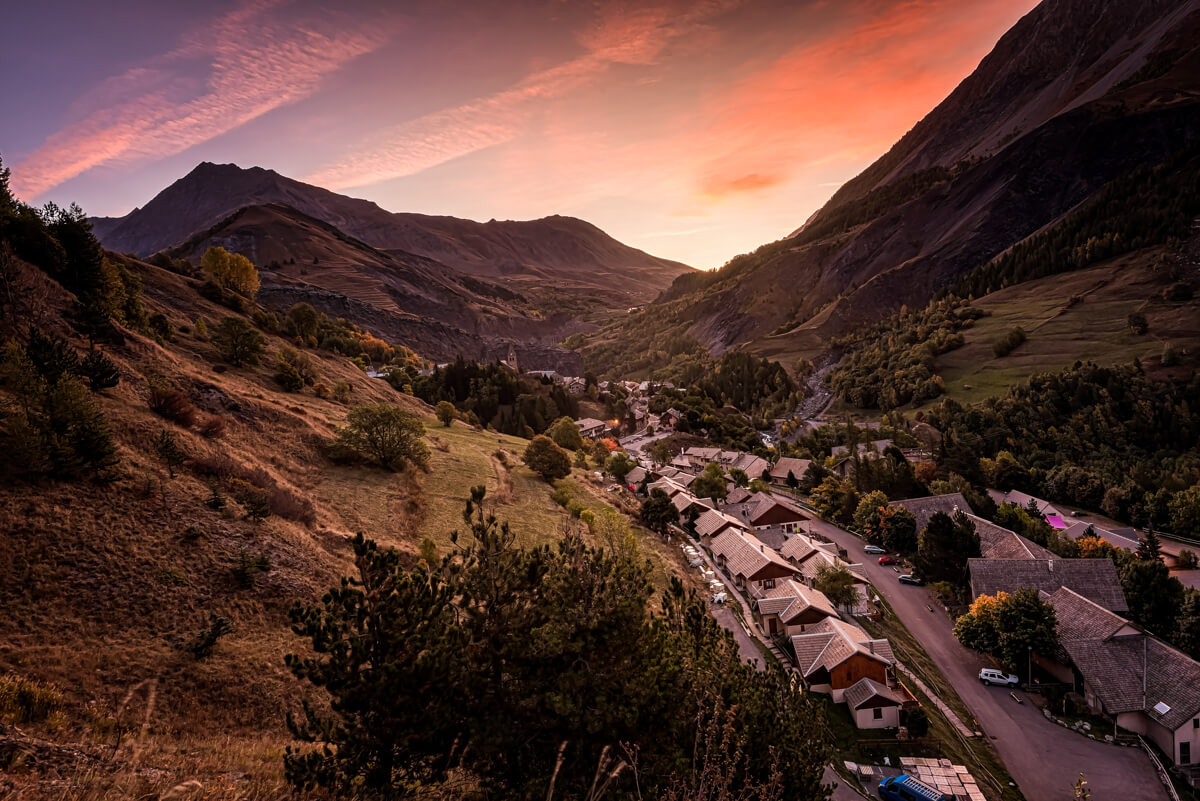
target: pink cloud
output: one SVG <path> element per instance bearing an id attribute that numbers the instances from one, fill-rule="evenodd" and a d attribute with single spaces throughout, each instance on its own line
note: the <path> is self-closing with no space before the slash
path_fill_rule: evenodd
<path id="1" fill-rule="evenodd" d="M 275 109 L 314 94 L 324 77 L 355 58 L 378 48 L 385 42 L 391 27 L 384 18 L 348 23 L 328 14 L 319 19 L 298 18 L 284 22 L 274 11 L 287 0 L 260 0 L 248 3 L 214 22 L 209 28 L 183 40 L 178 47 L 148 65 L 140 66 L 105 81 L 82 103 L 92 110 L 81 113 L 81 119 L 50 136 L 40 147 L 12 169 L 15 190 L 26 197 L 34 197 L 94 167 L 113 162 L 125 162 L 170 156 L 225 133 Z"/>
<path id="2" fill-rule="evenodd" d="M 592 83 L 615 64 L 653 65 L 673 41 L 704 28 L 711 19 L 740 5 L 743 0 L 710 0 L 698 3 L 671 2 L 656 6 L 618 1 L 602 4 L 592 25 L 576 37 L 585 51 L 574 59 L 530 75 L 508 89 L 471 102 L 408 121 L 366 137 L 351 151 L 307 176 L 305 180 L 335 190 L 361 186 L 416 173 L 482 149 L 514 140 L 523 131 L 535 102 L 557 98 Z"/>

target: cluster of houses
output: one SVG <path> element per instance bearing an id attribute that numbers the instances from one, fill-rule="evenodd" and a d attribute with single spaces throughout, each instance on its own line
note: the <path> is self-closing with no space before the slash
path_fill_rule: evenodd
<path id="1" fill-rule="evenodd" d="M 776 641 L 812 691 L 827 693 L 837 702 L 846 703 L 860 728 L 898 728 L 902 708 L 917 705 L 913 696 L 898 680 L 895 670 L 896 659 L 887 641 L 875 639 L 843 616 L 874 614 L 873 594 L 859 564 L 848 563 L 836 547 L 813 532 L 811 515 L 784 496 L 752 491 L 729 484 L 727 497 L 719 502 L 696 496 L 690 489 L 700 471 L 713 461 L 729 471 L 739 468 L 752 477 L 769 476 L 773 484 L 787 485 L 789 474 L 798 479 L 808 467 L 807 460 L 787 459 L 773 465 L 755 455 L 715 448 L 689 448 L 669 466 L 639 466 L 626 479 L 632 489 L 646 482 L 645 491 L 662 490 L 692 527 L 698 540 L 712 555 L 715 565 L 749 601 L 754 624 L 763 635 Z M 840 610 L 815 586 L 819 576 L 829 568 L 844 568 L 852 578 L 853 599 Z"/>
<path id="2" fill-rule="evenodd" d="M 1114 720 L 1114 725 L 1149 738 L 1179 769 L 1200 780 L 1200 663 L 1123 617 L 1129 606 L 1112 560 L 1061 558 L 1028 539 L 967 512 L 970 507 L 960 493 L 893 502 L 912 511 L 922 529 L 934 512 L 966 512 L 980 537 L 981 557 L 967 561 L 972 598 L 1025 588 L 1035 589 L 1055 610 L 1059 647 L 1054 654 L 1032 654 L 1033 661 L 1044 671 L 1080 694 L 1091 712 Z M 1018 492 L 993 493 L 995 500 L 1034 510 L 1064 534 L 1076 539 L 1089 530 L 1121 548 L 1136 544 L 1136 534 L 1099 529 L 1072 521 L 1044 501 Z"/>

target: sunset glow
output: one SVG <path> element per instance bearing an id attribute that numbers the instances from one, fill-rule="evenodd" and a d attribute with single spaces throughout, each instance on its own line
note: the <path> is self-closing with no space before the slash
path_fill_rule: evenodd
<path id="1" fill-rule="evenodd" d="M 269 167 L 289 176 L 377 202 L 383 208 L 474 218 L 526 219 L 561 213 L 587 219 L 626 243 L 706 269 L 793 230 L 841 184 L 874 160 L 964 78 L 1008 27 L 1034 6 L 1033 0 L 856 0 L 652 2 L 340 2 L 336 8 L 300 0 L 205 2 L 174 10 L 138 0 L 119 1 L 65 18 L 55 3 L 22 4 L 5 15 L 0 81 L 10 109 L 0 121 L 0 154 L 13 170 L 13 190 L 26 201 L 78 202 L 93 215 L 123 215 L 203 160 Z M 56 52 L 32 52 L 51 27 L 69 32 Z"/>

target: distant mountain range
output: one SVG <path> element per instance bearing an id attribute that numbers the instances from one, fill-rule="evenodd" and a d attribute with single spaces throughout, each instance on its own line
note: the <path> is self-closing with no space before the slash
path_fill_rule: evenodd
<path id="1" fill-rule="evenodd" d="M 682 276 L 648 313 L 667 317 L 714 354 L 742 345 L 770 357 L 820 352 L 833 337 L 895 312 L 903 305 L 922 305 L 955 279 L 1088 204 L 1106 184 L 1140 166 L 1158 164 L 1200 140 L 1200 0 L 1046 0 L 1013 27 L 965 81 L 884 156 L 849 183 L 791 236 L 741 257 L 715 273 Z M 632 334 L 639 321 L 630 319 L 624 329 L 601 336 L 598 342 L 609 343 Z"/>
<path id="2" fill-rule="evenodd" d="M 247 256 L 263 271 L 262 301 L 282 307 L 303 299 L 326 311 L 340 314 L 433 358 L 493 358 L 516 346 L 524 364 L 578 371 L 578 356 L 553 346 L 565 336 L 586 328 L 589 314 L 646 303 L 692 268 L 624 245 L 588 222 L 558 215 L 538 220 L 478 222 L 456 218 L 389 212 L 368 201 L 344 196 L 294 180 L 267 169 L 204 163 L 123 218 L 92 218 L 95 233 L 106 248 L 145 257 L 163 251 L 198 262 L 207 247 L 218 245 Z"/>
<path id="3" fill-rule="evenodd" d="M 686 265 L 656 257 L 618 242 L 590 223 L 572 217 L 554 216 L 532 221 L 492 221 L 485 223 L 451 217 L 389 212 L 369 201 L 348 197 L 283 176 L 271 170 L 205 162 L 158 194 L 149 203 L 120 218 L 93 218 L 96 236 L 110 249 L 146 256 L 177 245 L 245 207 L 280 203 L 328 224 L 374 248 L 387 251 L 397 250 L 434 260 L 456 271 L 487 278 L 527 291 L 546 286 L 570 291 L 596 293 L 616 306 L 650 301 L 677 276 L 692 270 Z"/>

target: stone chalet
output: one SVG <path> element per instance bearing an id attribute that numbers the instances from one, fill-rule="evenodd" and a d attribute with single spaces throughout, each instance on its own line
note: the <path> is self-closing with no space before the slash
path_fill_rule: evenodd
<path id="1" fill-rule="evenodd" d="M 578 427 L 581 435 L 585 438 L 594 439 L 601 439 L 607 432 L 608 428 L 608 424 L 604 421 L 591 418 L 583 418 L 576 421 Z"/>
<path id="2" fill-rule="evenodd" d="M 770 469 L 771 483 L 780 486 L 787 486 L 789 472 L 793 475 L 797 482 L 802 481 L 807 471 L 812 464 L 811 460 L 789 457 L 779 459 Z"/>
<path id="3" fill-rule="evenodd" d="M 893 670 L 896 661 L 889 642 L 885 639 L 872 639 L 860 628 L 837 618 L 829 617 L 807 628 L 805 633 L 795 635 L 790 638 L 798 669 L 811 690 L 828 694 L 837 702 L 843 702 L 845 691 L 867 677 L 886 687 L 895 686 L 896 682 Z"/>
<path id="4" fill-rule="evenodd" d="M 1195 784 L 1200 772 L 1200 686 L 1200 664 L 1117 614 L 1065 586 L 1044 597 L 1055 609 L 1062 658 L 1072 666 L 1062 678 L 1080 687 L 1091 711 L 1111 717 L 1118 726 L 1151 739 Z"/>
<path id="5" fill-rule="evenodd" d="M 1128 607 L 1115 567 L 1110 559 L 1052 559 L 968 559 L 972 599 L 984 594 L 993 596 L 1002 591 L 1009 593 L 1022 588 L 1032 588 L 1051 595 L 1064 586 L 1111 612 L 1127 611 Z"/>
<path id="6" fill-rule="evenodd" d="M 738 589 L 749 591 L 755 583 L 763 584 L 763 589 L 770 589 L 778 579 L 795 576 L 798 572 L 793 566 L 772 549 L 760 541 L 751 533 L 729 527 L 711 540 L 711 549 L 715 562 L 731 576 Z"/>

